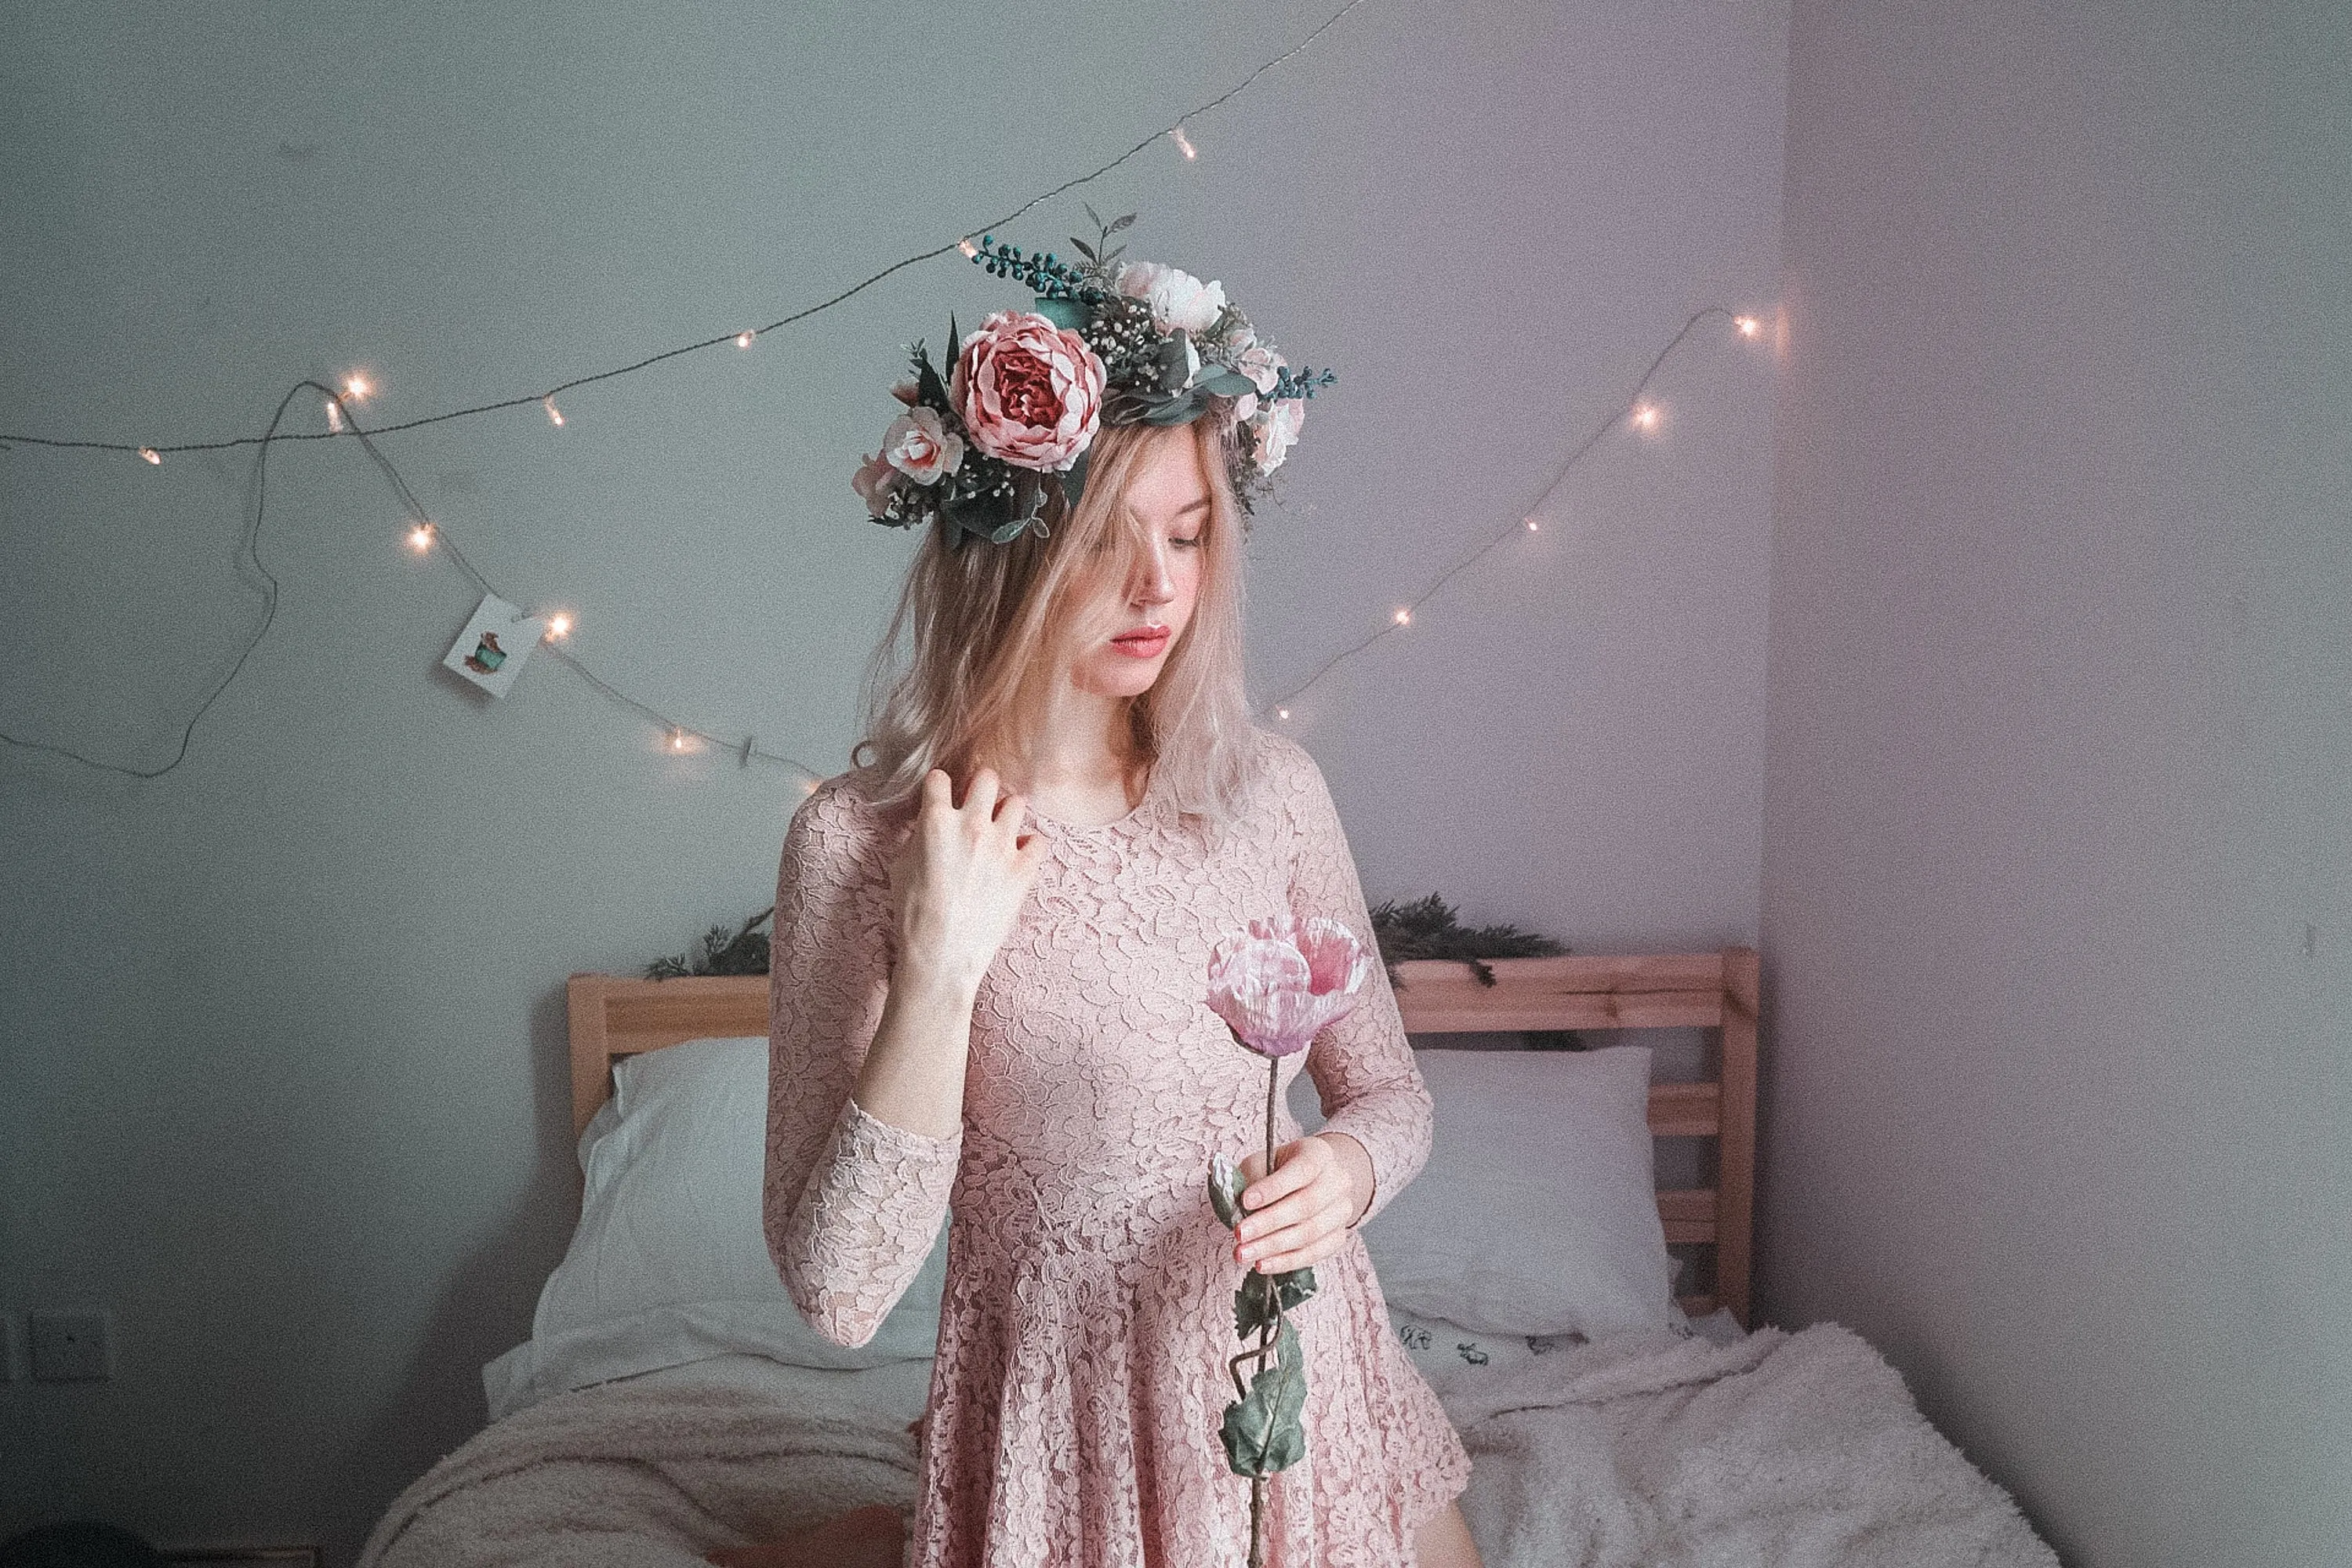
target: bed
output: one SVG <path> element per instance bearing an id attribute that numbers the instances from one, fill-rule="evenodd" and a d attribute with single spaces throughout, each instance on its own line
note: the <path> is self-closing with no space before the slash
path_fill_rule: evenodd
<path id="1" fill-rule="evenodd" d="M 1653 1081 L 1661 1057 L 1643 1045 L 1568 1051 L 1423 1049 L 1439 1128 L 1429 1168 L 1365 1229 L 1402 1342 L 1438 1392 L 1474 1459 L 1463 1508 L 1489 1568 L 1661 1563 L 2054 1565 L 2012 1502 L 1921 1417 L 1896 1374 L 1864 1342 L 1835 1324 L 1750 1331 L 1759 957 L 1739 946 L 1711 952 L 1493 961 L 1398 964 L 1399 1002 L 1414 1041 L 1570 1030 L 1594 1047 L 1626 1030 L 1702 1029 L 1709 1044 L 1698 1074 Z M 484 1370 L 493 1423 L 396 1500 L 362 1552 L 363 1568 L 506 1568 L 536 1563 L 682 1568 L 713 1549 L 772 1538 L 854 1507 L 910 1500 L 943 1246 L 873 1345 L 848 1352 L 816 1340 L 783 1299 L 756 1228 L 769 984 L 765 975 L 645 981 L 584 973 L 569 981 L 572 1107 L 583 1172 L 583 1212 L 572 1248 L 543 1292 L 531 1339 Z M 1654 1185 L 1654 1140 L 1696 1141 L 1711 1157 L 1674 1163 L 1706 1179 Z"/>

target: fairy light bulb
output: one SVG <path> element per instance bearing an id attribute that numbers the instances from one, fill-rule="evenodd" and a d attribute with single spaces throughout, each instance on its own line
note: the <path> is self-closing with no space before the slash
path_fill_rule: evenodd
<path id="1" fill-rule="evenodd" d="M 1761 330 L 1761 322 L 1758 318 L 1748 315 L 1742 315 L 1735 318 L 1735 325 L 1740 335 L 1752 339 L 1758 336 Z"/>
<path id="2" fill-rule="evenodd" d="M 1528 518 L 1524 521 L 1527 531 L 1532 533 L 1539 531 L 1539 524 L 1538 520 L 1534 518 Z"/>
<path id="3" fill-rule="evenodd" d="M 436 536 L 436 526 L 427 521 L 416 524 L 408 533 L 408 542 L 412 548 L 420 553 L 429 551 Z"/>
<path id="4" fill-rule="evenodd" d="M 1291 715 L 1290 708 L 1286 707 L 1276 707 L 1276 717 L 1281 720 L 1287 721 Z"/>
<path id="5" fill-rule="evenodd" d="M 960 239 L 957 243 L 957 247 L 967 259 L 976 259 L 980 253 L 978 247 L 971 239 L 967 237 Z"/>
<path id="6" fill-rule="evenodd" d="M 751 346 L 756 334 L 753 331 L 747 330 L 739 333 L 735 340 L 737 346 L 741 349 L 747 349 Z"/>
<path id="7" fill-rule="evenodd" d="M 1653 432 L 1658 427 L 1661 418 L 1661 411 L 1656 404 L 1646 401 L 1635 405 L 1630 416 L 1632 424 L 1637 428 L 1644 432 Z"/>
<path id="8" fill-rule="evenodd" d="M 340 433 L 345 426 L 339 402 L 331 397 L 324 401 L 328 426 L 330 433 Z"/>
<path id="9" fill-rule="evenodd" d="M 1181 123 L 1171 129 L 1170 134 L 1184 158 L 1188 161 L 1197 161 L 1198 152 Z"/>
<path id="10" fill-rule="evenodd" d="M 568 614 L 560 612 L 550 617 L 544 637 L 549 640 L 560 639 L 567 636 L 572 626 L 572 617 Z"/>
<path id="11" fill-rule="evenodd" d="M 668 740 L 669 749 L 675 752 L 684 752 L 689 749 L 689 738 L 686 731 L 677 727 L 671 727 Z"/>
<path id="12" fill-rule="evenodd" d="M 1392 617 L 1394 624 L 1400 626 L 1410 625 L 1411 616 L 1410 608 L 1400 607 L 1393 612 Z"/>
<path id="13" fill-rule="evenodd" d="M 151 447 L 143 447 L 139 449 L 139 455 L 150 465 L 160 466 L 163 458 L 157 449 Z"/>
<path id="14" fill-rule="evenodd" d="M 373 388 L 365 376 L 357 373 L 348 376 L 344 384 L 344 395 L 354 400 L 364 400 L 372 395 Z"/>
<path id="15" fill-rule="evenodd" d="M 565 423 L 564 416 L 554 402 L 551 394 L 542 397 L 542 404 L 552 425 L 562 428 Z"/>

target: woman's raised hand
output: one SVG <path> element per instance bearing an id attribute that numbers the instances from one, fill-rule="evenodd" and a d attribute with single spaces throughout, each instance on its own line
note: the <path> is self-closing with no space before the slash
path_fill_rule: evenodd
<path id="1" fill-rule="evenodd" d="M 924 776 L 918 818 L 889 868 L 902 964 L 913 964 L 930 977 L 973 992 L 1012 930 L 1045 856 L 1043 837 L 1023 830 L 1027 805 L 1022 795 L 1003 791 L 997 773 L 982 766 L 974 772 L 959 805 L 948 773 L 935 768 Z"/>

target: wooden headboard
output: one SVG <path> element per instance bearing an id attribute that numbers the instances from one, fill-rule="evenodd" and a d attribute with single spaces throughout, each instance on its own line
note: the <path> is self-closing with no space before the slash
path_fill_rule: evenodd
<path id="1" fill-rule="evenodd" d="M 1648 1116 L 1654 1136 L 1716 1139 L 1717 1176 L 1713 1187 L 1659 1191 L 1658 1201 L 1667 1242 L 1710 1245 L 1715 1249 L 1715 1290 L 1681 1299 L 1685 1310 L 1696 1317 L 1721 1306 L 1749 1324 L 1759 963 L 1754 949 L 1735 946 L 1713 952 L 1621 956 L 1572 956 L 1492 961 L 1496 984 L 1483 986 L 1466 963 L 1415 960 L 1398 964 L 1398 999 L 1408 1032 L 1415 1035 L 1690 1026 L 1721 1029 L 1717 1077 L 1700 1082 L 1653 1084 Z M 610 1096 L 613 1061 L 695 1038 L 766 1036 L 770 983 L 765 975 L 644 980 L 578 973 L 569 980 L 571 1066 L 575 1137 Z"/>

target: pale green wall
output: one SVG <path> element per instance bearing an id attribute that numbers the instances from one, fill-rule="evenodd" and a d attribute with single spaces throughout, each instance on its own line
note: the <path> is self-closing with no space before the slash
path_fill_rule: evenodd
<path id="1" fill-rule="evenodd" d="M 561 984 L 571 970 L 632 967 L 765 901 L 795 781 L 662 753 L 638 721 L 547 661 L 487 707 L 434 668 L 473 604 L 462 579 L 403 550 L 392 497 L 352 446 L 280 449 L 261 551 L 285 588 L 275 627 L 170 775 L 142 784 L 23 752 L 0 752 L 0 1310 L 18 1331 L 16 1380 L 0 1385 L 0 1529 L 67 1511 L 113 1516 L 165 1540 L 321 1538 L 340 1563 L 394 1490 L 479 1424 L 478 1364 L 517 1341 L 569 1223 Z M 386 419 L 529 389 L 796 308 L 1097 163 L 1245 74 L 1337 6 L 1220 3 L 1177 8 L 85 5 L 12 7 L 0 31 L 0 429 L 150 440 L 255 431 L 295 374 L 370 367 Z M 1775 298 L 1785 6 L 1371 3 L 1194 133 L 1197 164 L 1160 144 L 1091 190 L 1097 208 L 1144 211 L 1135 249 L 1223 279 L 1280 342 L 1343 374 L 1292 462 L 1290 503 L 1256 531 L 1251 651 L 1262 692 L 1298 679 L 1523 506 L 1570 442 L 1606 412 L 1693 306 Z M 1373 897 L 1430 891 L 1595 948 L 1744 940 L 1757 925 L 1771 360 L 1717 340 L 1666 367 L 1667 437 L 1615 446 L 1562 489 L 1549 531 L 1462 575 L 1412 630 L 1326 683 L 1297 726 L 1331 775 Z M 512 596 L 574 606 L 583 656 L 650 702 L 837 770 L 848 746 L 855 668 L 877 630 L 908 542 L 862 521 L 846 479 L 887 419 L 900 343 L 1017 300 L 958 259 L 915 268 L 801 330 L 566 397 L 563 432 L 529 408 L 388 443 L 431 510 Z M 244 460 L 81 458 L 1 452 L 0 724 L 152 766 L 253 626 L 257 595 L 235 566 Z M 87 1303 L 116 1313 L 120 1375 L 94 1388 L 24 1382 L 24 1313 Z M 1079 217 L 1067 199 L 1013 233 L 1055 246 Z"/>
<path id="2" fill-rule="evenodd" d="M 2352 637 L 2347 415 L 2352 412 L 2352 39 L 2341 5 L 1804 4 L 1791 31 L 1787 228 L 1791 332 L 1778 451 L 1763 935 L 1772 1012 L 1759 1250 L 1766 1305 L 1782 1321 L 1840 1318 L 1887 1349 L 1927 1407 L 2084 1568 L 2333 1568 L 2352 1560 Z"/>

